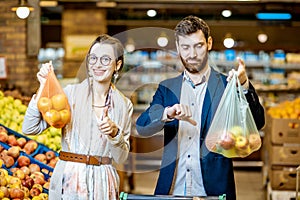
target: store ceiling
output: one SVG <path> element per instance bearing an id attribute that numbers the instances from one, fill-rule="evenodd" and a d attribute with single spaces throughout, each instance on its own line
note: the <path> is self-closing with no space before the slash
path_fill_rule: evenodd
<path id="1" fill-rule="evenodd" d="M 207 21 L 211 28 L 214 39 L 215 49 L 223 49 L 222 42 L 226 33 L 231 33 L 239 43 L 236 48 L 257 50 L 262 49 L 269 50 L 280 49 L 292 51 L 299 51 L 300 38 L 297 34 L 300 29 L 300 0 L 290 0 L 280 1 L 276 0 L 228 1 L 219 1 L 215 0 L 211 1 L 193 0 L 121 0 L 109 1 L 103 0 L 100 2 L 116 2 L 115 7 L 107 7 L 107 22 L 110 34 L 115 34 L 119 31 L 143 27 L 159 27 L 173 29 L 178 21 L 184 17 L 191 14 L 196 15 Z M 97 0 L 58 0 L 59 6 L 55 8 L 42 8 L 42 17 L 48 18 L 48 21 L 54 20 L 58 20 L 64 8 L 87 8 L 96 7 Z M 255 14 L 260 11 L 286 11 L 292 13 L 292 20 L 288 21 L 261 21 L 257 20 Z M 266 44 L 259 44 L 255 36 L 262 31 L 269 34 L 269 39 Z M 150 18 L 145 14 L 148 9 L 157 9 L 157 17 Z M 225 18 L 221 16 L 221 11 L 225 9 L 230 9 L 233 15 L 229 18 Z"/>

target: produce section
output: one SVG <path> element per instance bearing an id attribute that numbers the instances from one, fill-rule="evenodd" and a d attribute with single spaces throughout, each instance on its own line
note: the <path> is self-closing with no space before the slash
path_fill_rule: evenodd
<path id="1" fill-rule="evenodd" d="M 1 183 L 1 186 L 8 188 L 8 192 L 3 192 L 4 197 L 11 198 L 25 198 L 39 199 L 35 196 L 39 196 L 43 199 L 47 199 L 47 195 L 51 176 L 54 168 L 58 159 L 58 153 L 41 144 L 36 141 L 26 137 L 2 125 L 0 127 L 0 158 L 1 170 L 6 170 L 9 175 L 6 179 L 9 179 L 5 182 Z M 14 179 L 19 178 L 15 181 L 19 184 L 14 186 L 19 190 L 10 191 L 12 190 L 10 183 L 9 178 L 14 177 Z M 14 197 L 14 194 L 10 193 L 18 193 L 18 197 Z M 40 190 L 34 189 L 36 188 Z"/>
<path id="2" fill-rule="evenodd" d="M 124 188 L 119 190 L 128 192 L 128 199 L 154 198 L 153 192 L 157 173 L 147 173 L 159 169 L 164 142 L 162 132 L 150 138 L 141 138 L 136 133 L 135 118 L 147 108 L 160 81 L 177 75 L 183 70 L 180 60 L 176 52 L 173 31 L 170 37 L 168 33 L 186 13 L 199 15 L 209 22 L 213 35 L 213 48 L 210 52 L 210 62 L 219 70 L 226 73 L 237 64 L 235 60 L 237 56 L 242 57 L 246 64 L 247 73 L 258 94 L 266 113 L 266 126 L 259 131 L 260 137 L 241 137 L 240 131 L 222 132 L 223 136 L 213 141 L 218 152 L 225 152 L 228 157 L 233 157 L 237 191 L 237 199 L 278 200 L 286 200 L 295 199 L 295 185 L 300 166 L 299 154 L 300 150 L 299 96 L 300 92 L 300 55 L 297 34 L 300 25 L 296 7 L 299 3 L 293 1 L 233 2 L 227 2 L 182 1 L 167 3 L 160 1 L 163 5 L 144 2 L 133 3 L 118 1 L 116 7 L 103 7 L 94 14 L 95 6 L 88 5 L 83 1 L 58 2 L 57 6 L 44 7 L 38 2 L 28 2 L 35 7 L 29 19 L 21 20 L 9 11 L 14 0 L 4 0 L 1 4 L 5 14 L 0 17 L 2 22 L 0 45 L 2 50 L 0 54 L 0 91 L 0 118 L 0 131 L 4 129 L 9 132 L 6 142 L 0 142 L 0 175 L 4 168 L 11 177 L 15 176 L 29 183 L 28 188 L 32 187 L 31 180 L 26 180 L 20 172 L 21 169 L 27 173 L 37 169 L 48 179 L 42 189 L 46 195 L 52 171 L 55 166 L 55 160 L 50 158 L 61 150 L 61 128 L 49 127 L 38 135 L 23 135 L 21 130 L 24 114 L 29 101 L 40 85 L 36 75 L 42 63 L 52 60 L 55 65 L 55 71 L 62 86 L 79 81 L 85 74 L 81 75 L 81 65 L 84 60 L 81 56 L 79 41 L 69 42 L 74 35 L 86 38 L 90 35 L 104 32 L 121 38 L 125 47 L 132 45 L 136 49 L 126 51 L 124 66 L 116 85 L 134 104 L 133 123 L 130 141 L 131 154 L 123 167 L 128 170 L 124 174 Z M 278 10 L 284 9 L 292 14 L 292 20 L 282 21 L 252 19 L 258 10 Z M 235 157 L 237 152 L 249 151 L 259 139 L 263 145 L 249 156 Z M 166 33 L 160 33 L 161 28 L 150 35 L 138 30 L 147 26 L 166 28 Z M 235 41 L 235 46 L 231 48 L 224 48 L 223 41 L 229 34 Z M 160 34 L 168 39 L 167 47 L 157 47 L 156 40 Z M 44 104 L 49 112 L 47 116 L 54 122 L 61 118 L 56 111 L 49 111 L 49 104 Z M 147 7 L 153 6 L 158 15 L 149 19 L 145 12 Z M 222 8 L 233 10 L 231 17 L 220 16 Z M 267 39 L 263 44 L 255 38 L 262 33 L 266 34 Z M 29 193 L 29 199 L 47 199 L 43 194 L 40 198 Z M 131 31 L 135 29 L 139 31 L 136 37 Z M 7 183 L 5 187 L 7 191 L 12 186 Z M 5 135 L 0 133 L 0 140 L 5 139 Z M 24 188 L 24 198 L 29 192 Z M 265 178 L 263 187 L 260 178 Z M 125 175 L 137 174 L 132 178 Z M 17 189 L 11 193 L 21 193 Z M 0 190 L 0 199 L 4 196 Z M 46 98 L 44 103 L 52 99 Z M 20 196 L 12 196 L 8 199 Z M 1 157 L 6 154 L 5 159 Z"/>
<path id="3" fill-rule="evenodd" d="M 14 132 L 18 134 L 22 134 L 22 125 L 25 113 L 27 109 L 27 105 L 30 99 L 30 98 L 21 95 L 15 92 L 11 91 L 6 91 L 4 92 L 0 90 L 0 124 L 4 126 Z M 49 127 L 48 129 L 44 130 L 41 134 L 32 136 L 32 135 L 25 137 L 35 140 L 40 143 L 55 151 L 59 151 L 61 148 L 60 139 L 61 141 L 61 129 L 59 128 Z"/>
<path id="4" fill-rule="evenodd" d="M 27 105 L 24 104 L 21 99 L 15 98 L 9 94 L 10 95 L 5 95 L 5 93 L 4 92 L 0 90 L 0 124 L 2 124 L 8 127 L 17 132 L 21 132 L 23 119 L 24 119 L 24 115 L 27 109 Z"/>
<path id="5" fill-rule="evenodd" d="M 300 163 L 300 158 L 299 154 L 300 150 L 300 97 L 299 97 L 289 101 L 287 100 L 278 103 L 278 104 L 267 109 L 267 123 L 265 129 L 265 138 L 266 138 L 263 149 L 264 149 L 266 153 L 264 159 L 264 175 L 268 180 L 268 194 L 275 197 L 275 195 L 279 196 L 282 192 L 287 197 L 289 192 L 293 198 L 295 189 L 296 191 L 297 180 L 297 169 Z"/>
<path id="6" fill-rule="evenodd" d="M 38 135 L 30 136 L 22 134 L 22 125 L 25 113 L 27 109 L 28 98 L 23 98 L 17 95 L 13 97 L 13 93 L 0 91 L 0 105 L 1 109 L 0 114 L 0 193 L 0 199 L 24 199 L 43 200 L 48 199 L 48 190 L 50 183 L 50 179 L 58 158 L 58 152 L 61 148 L 60 139 L 61 141 L 61 129 L 50 127 Z"/>

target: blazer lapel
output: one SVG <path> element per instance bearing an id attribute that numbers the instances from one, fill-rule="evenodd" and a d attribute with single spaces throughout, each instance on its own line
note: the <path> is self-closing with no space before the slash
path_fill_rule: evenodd
<path id="1" fill-rule="evenodd" d="M 207 132 L 206 127 L 210 127 L 208 125 L 210 124 L 218 105 L 223 93 L 226 83 L 224 83 L 224 80 L 222 80 L 221 74 L 217 72 L 213 69 L 211 69 L 211 73 L 209 78 L 206 92 L 203 105 L 201 119 L 201 133 Z M 205 135 L 201 134 L 202 135 L 201 139 L 205 137 Z"/>

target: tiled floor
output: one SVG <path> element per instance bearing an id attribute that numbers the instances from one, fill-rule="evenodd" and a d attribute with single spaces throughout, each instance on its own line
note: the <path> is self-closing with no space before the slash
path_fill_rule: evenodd
<path id="1" fill-rule="evenodd" d="M 266 187 L 264 186 L 262 173 L 261 171 L 253 170 L 235 170 L 236 189 L 237 193 L 237 200 L 265 200 L 266 198 Z"/>
<path id="2" fill-rule="evenodd" d="M 235 170 L 236 187 L 237 193 L 237 200 L 266 200 L 266 189 L 264 186 L 263 181 L 262 174 L 261 170 L 244 169 L 240 170 Z M 153 194 L 153 193 L 158 175 L 157 171 L 152 172 L 138 173 L 134 174 L 134 190 L 129 193 L 142 194 Z M 126 188 L 128 189 L 128 185 L 125 184 Z"/>

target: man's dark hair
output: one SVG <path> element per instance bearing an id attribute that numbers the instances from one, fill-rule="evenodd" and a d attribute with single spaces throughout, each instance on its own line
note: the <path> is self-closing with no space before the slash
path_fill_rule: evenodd
<path id="1" fill-rule="evenodd" d="M 175 28 L 175 37 L 177 42 L 178 40 L 178 36 L 180 35 L 185 36 L 183 35 L 188 35 L 196 32 L 200 29 L 203 33 L 206 39 L 207 42 L 210 35 L 210 29 L 208 25 L 205 21 L 198 17 L 190 15 L 184 18 L 179 22 Z"/>

